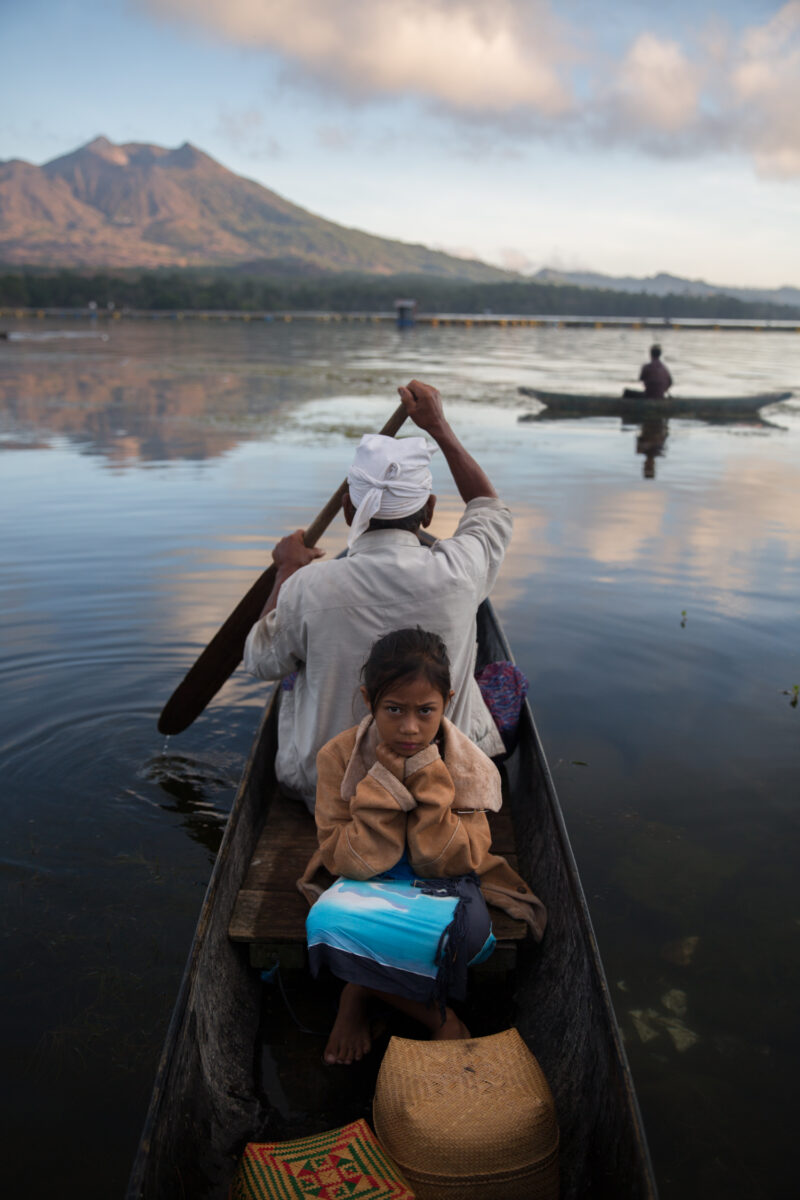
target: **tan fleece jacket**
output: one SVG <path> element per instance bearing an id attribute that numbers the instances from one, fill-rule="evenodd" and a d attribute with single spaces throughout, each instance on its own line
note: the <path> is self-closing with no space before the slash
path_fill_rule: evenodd
<path id="1" fill-rule="evenodd" d="M 315 814 L 319 845 L 297 886 L 311 905 L 324 888 L 313 879 L 322 866 L 334 875 L 363 880 L 379 874 L 393 866 L 407 847 L 410 864 L 419 876 L 430 878 L 464 875 L 472 870 L 478 875 L 485 901 L 528 923 L 537 941 L 544 935 L 546 908 L 504 858 L 490 852 L 491 835 L 485 811 L 499 811 L 502 802 L 499 772 L 489 758 L 445 718 L 442 723 L 442 755 L 435 743 L 407 760 L 378 744 L 375 723 L 369 715 L 361 724 L 335 737 L 320 750 L 317 759 L 318 782 Z"/>

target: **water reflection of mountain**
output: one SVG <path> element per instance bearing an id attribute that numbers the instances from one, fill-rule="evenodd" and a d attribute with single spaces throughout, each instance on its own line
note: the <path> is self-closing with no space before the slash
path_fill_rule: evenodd
<path id="1" fill-rule="evenodd" d="M 0 380 L 0 427 L 6 446 L 27 448 L 49 437 L 62 436 L 119 465 L 177 459 L 203 460 L 223 454 L 238 443 L 264 431 L 265 419 L 288 401 L 297 399 L 297 388 L 289 389 L 286 378 L 249 374 L 205 372 L 202 376 L 164 370 L 134 362 L 62 363 L 28 361 L 6 370 Z"/>
<path id="2" fill-rule="evenodd" d="M 621 430 L 636 429 L 635 452 L 644 456 L 643 477 L 649 479 L 656 478 L 656 459 L 664 455 L 669 432 L 669 419 L 665 417 L 636 416 L 635 408 L 624 406 L 621 401 L 619 412 L 612 415 L 619 417 Z M 732 426 L 754 429 L 778 429 L 782 427 L 763 418 L 756 412 L 749 414 L 727 414 L 721 413 L 699 417 L 680 417 L 685 420 L 692 420 L 698 423 L 717 426 Z M 599 419 L 596 412 L 582 412 L 578 410 L 559 411 L 544 407 L 540 412 L 522 414 L 517 420 L 522 423 L 593 419 Z"/>

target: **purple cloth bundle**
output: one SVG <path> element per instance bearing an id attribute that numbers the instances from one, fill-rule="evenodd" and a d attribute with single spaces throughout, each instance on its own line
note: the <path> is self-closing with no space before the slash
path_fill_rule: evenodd
<path id="1" fill-rule="evenodd" d="M 492 716 L 506 748 L 506 753 L 511 753 L 516 746 L 520 717 L 529 686 L 527 679 L 511 661 L 501 661 L 488 664 L 475 674 L 483 698 Z"/>

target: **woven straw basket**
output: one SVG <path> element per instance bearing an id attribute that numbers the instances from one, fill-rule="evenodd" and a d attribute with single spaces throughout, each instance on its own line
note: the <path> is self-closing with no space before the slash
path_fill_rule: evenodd
<path id="1" fill-rule="evenodd" d="M 559 1189 L 558 1160 L 558 1130 L 552 1096 L 544 1074 L 515 1028 L 488 1037 L 448 1041 L 421 1041 L 392 1037 L 380 1069 L 373 1106 L 373 1122 L 379 1140 L 412 1187 L 418 1200 L 557 1200 Z"/>

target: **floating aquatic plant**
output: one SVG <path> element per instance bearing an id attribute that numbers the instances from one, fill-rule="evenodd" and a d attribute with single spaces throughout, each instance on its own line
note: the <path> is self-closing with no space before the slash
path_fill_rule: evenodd
<path id="1" fill-rule="evenodd" d="M 661 957 L 679 966 L 687 966 L 691 963 L 700 941 L 699 935 L 692 935 L 666 943 L 661 949 Z"/>

